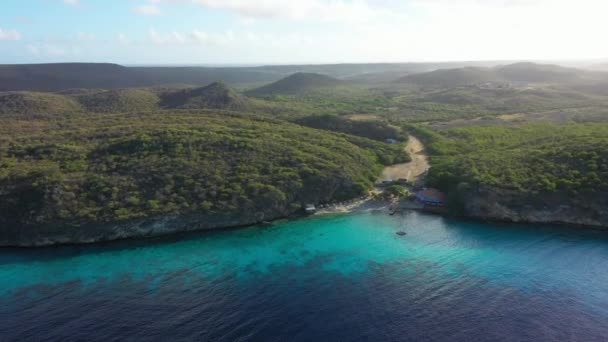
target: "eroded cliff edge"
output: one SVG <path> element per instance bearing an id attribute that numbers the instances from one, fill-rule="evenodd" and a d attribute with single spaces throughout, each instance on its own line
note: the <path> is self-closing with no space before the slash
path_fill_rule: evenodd
<path id="1" fill-rule="evenodd" d="M 80 225 L 59 224 L 33 225 L 5 224 L 0 228 L 0 247 L 39 247 L 68 244 L 88 244 L 134 238 L 143 238 L 156 237 L 180 233 L 247 226 L 286 217 L 294 213 L 293 210 L 277 207 L 257 212 L 233 212 L 221 214 L 206 214 L 174 215 L 118 222 L 100 223 Z"/>
<path id="2" fill-rule="evenodd" d="M 608 227 L 608 192 L 591 193 L 588 197 L 582 196 L 574 197 L 565 193 L 540 194 L 530 193 L 523 193 L 518 191 L 485 187 L 469 193 L 461 199 L 464 216 L 478 219 L 520 223 L 531 223 L 564 224 L 604 228 Z"/>

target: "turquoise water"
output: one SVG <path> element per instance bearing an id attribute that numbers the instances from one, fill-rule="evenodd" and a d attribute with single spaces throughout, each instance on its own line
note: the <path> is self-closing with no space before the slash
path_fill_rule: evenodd
<path id="1" fill-rule="evenodd" d="M 468 223 L 414 213 L 393 216 L 377 213 L 353 214 L 317 217 L 265 227 L 191 235 L 169 239 L 123 242 L 99 246 L 64 247 L 39 250 L 0 250 L 0 340 L 38 340 L 42 337 L 52 340 L 109 340 L 127 336 L 135 339 L 160 340 L 175 337 L 201 340 L 399 340 L 564 340 L 599 341 L 608 336 L 608 232 L 555 227 L 515 226 Z"/>

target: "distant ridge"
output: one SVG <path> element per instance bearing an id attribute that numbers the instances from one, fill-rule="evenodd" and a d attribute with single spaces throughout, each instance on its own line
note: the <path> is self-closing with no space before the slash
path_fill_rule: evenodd
<path id="1" fill-rule="evenodd" d="M 540 82 L 544 83 L 567 82 L 571 82 L 580 80 L 584 78 L 586 71 L 573 68 L 569 68 L 556 65 L 546 64 L 539 64 L 527 62 L 522 62 L 495 68 L 496 73 L 501 77 L 506 80 L 521 82 Z"/>
<path id="2" fill-rule="evenodd" d="M 217 81 L 207 86 L 199 88 L 178 90 L 174 92 L 168 93 L 162 96 L 161 106 L 165 108 L 194 109 L 207 108 L 237 110 L 244 109 L 247 105 L 247 99 L 223 82 Z"/>
<path id="3" fill-rule="evenodd" d="M 409 75 L 401 78 L 396 81 L 398 83 L 410 83 L 427 87 L 446 87 L 446 88 L 463 85 L 469 85 L 483 82 L 496 81 L 502 78 L 494 72 L 494 70 L 486 68 L 466 67 L 465 68 L 445 69 L 436 70 L 431 72 Z"/>
<path id="4" fill-rule="evenodd" d="M 115 89 L 139 87 L 154 87 L 175 84 L 190 84 L 196 86 L 205 86 L 216 80 L 221 80 L 233 86 L 237 85 L 264 84 L 274 82 L 291 74 L 298 72 L 321 74 L 340 79 L 392 81 L 396 76 L 430 71 L 438 69 L 455 68 L 467 66 L 495 66 L 501 62 L 481 62 L 414 63 L 394 63 L 303 65 L 273 65 L 254 67 L 163 66 L 125 66 L 108 63 L 66 63 L 44 64 L 14 64 L 0 65 L 0 91 L 38 91 L 53 92 L 71 89 Z"/>
<path id="5" fill-rule="evenodd" d="M 231 84 L 261 82 L 273 82 L 284 75 L 273 72 L 269 72 L 256 68 L 221 68 L 199 67 L 126 67 L 115 64 L 97 63 L 59 63 L 57 64 L 40 64 L 0 65 L 0 91 L 37 91 L 50 92 L 63 91 L 69 89 L 113 89 L 139 87 L 151 87 L 172 84 L 191 84 L 201 86 L 207 85 L 216 80 L 221 79 Z"/>
<path id="6" fill-rule="evenodd" d="M 346 82 L 326 75 L 311 73 L 298 72 L 278 81 L 262 87 L 252 90 L 247 93 L 249 95 L 260 96 L 276 94 L 299 94 L 314 89 L 336 86 L 345 84 Z"/>
<path id="7" fill-rule="evenodd" d="M 133 69 L 114 64 L 98 63 L 61 63 L 59 64 L 41 64 L 19 65 L 0 65 L 0 91 L 22 90 L 43 91 L 55 91 L 73 88 L 105 88 L 128 87 L 137 86 L 144 77 L 140 75 Z"/>
<path id="8" fill-rule="evenodd" d="M 395 83 L 408 83 L 424 87 L 450 87 L 472 85 L 489 82 L 532 83 L 575 84 L 585 82 L 607 80 L 606 74 L 602 73 L 595 73 L 583 70 L 547 64 L 539 64 L 527 62 L 522 62 L 508 65 L 489 68 L 469 67 L 453 69 L 441 69 L 430 72 L 409 75 L 398 79 Z"/>

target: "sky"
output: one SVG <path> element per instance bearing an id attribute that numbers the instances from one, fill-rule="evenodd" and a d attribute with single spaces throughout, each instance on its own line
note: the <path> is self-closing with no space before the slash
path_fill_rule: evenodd
<path id="1" fill-rule="evenodd" d="M 109 62 L 130 65 L 163 64 L 247 65 L 262 64 L 390 62 L 506 60 L 575 60 L 608 58 L 608 44 L 606 44 L 608 0 L 290 0 L 2 0 L 0 4 L 0 63 L 95 62 Z"/>

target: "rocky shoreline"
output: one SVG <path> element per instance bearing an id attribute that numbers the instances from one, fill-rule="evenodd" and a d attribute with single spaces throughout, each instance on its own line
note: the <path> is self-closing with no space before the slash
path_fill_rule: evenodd
<path id="1" fill-rule="evenodd" d="M 13 247 L 24 248 L 45 247 L 59 245 L 90 244 L 129 239 L 143 239 L 192 232 L 248 227 L 277 220 L 293 217 L 302 217 L 296 213 L 277 208 L 265 212 L 245 214 L 237 213 L 205 215 L 168 216 L 121 222 L 79 225 L 70 225 L 60 224 L 40 226 L 14 226 L 0 228 L 0 247 Z M 493 197 L 499 194 L 489 192 L 471 199 L 465 209 L 465 214 L 453 218 L 468 219 L 482 222 L 565 225 L 598 229 L 608 229 L 608 209 L 602 211 L 601 203 L 591 211 L 564 205 L 548 207 L 523 206 L 517 209 L 510 208 L 505 202 L 506 197 L 503 193 L 500 199 Z M 315 215 L 343 214 L 357 212 L 382 211 L 392 214 L 413 210 L 425 211 L 423 206 L 412 200 L 387 201 L 365 197 L 350 201 L 331 205 L 321 206 Z M 449 213 L 431 213 L 449 217 Z"/>
<path id="2" fill-rule="evenodd" d="M 599 194 L 596 198 L 587 200 L 585 205 L 578 203 L 566 194 L 532 194 L 525 196 L 516 191 L 500 189 L 484 188 L 468 196 L 469 200 L 465 204 L 464 213 L 466 217 L 489 221 L 529 224 L 545 224 L 570 225 L 583 227 L 608 228 L 608 194 Z"/>
<path id="3" fill-rule="evenodd" d="M 27 226 L 11 225 L 0 227 L 0 247 L 43 247 L 59 245 L 67 245 L 90 244 L 129 239 L 141 239 L 165 236 L 182 233 L 237 228 L 251 226 L 265 222 L 286 218 L 292 216 L 293 212 L 282 210 L 269 211 L 249 214 L 237 213 L 232 213 L 209 215 L 178 215 L 108 223 L 101 223 L 81 225 L 58 224 L 35 226 Z"/>

